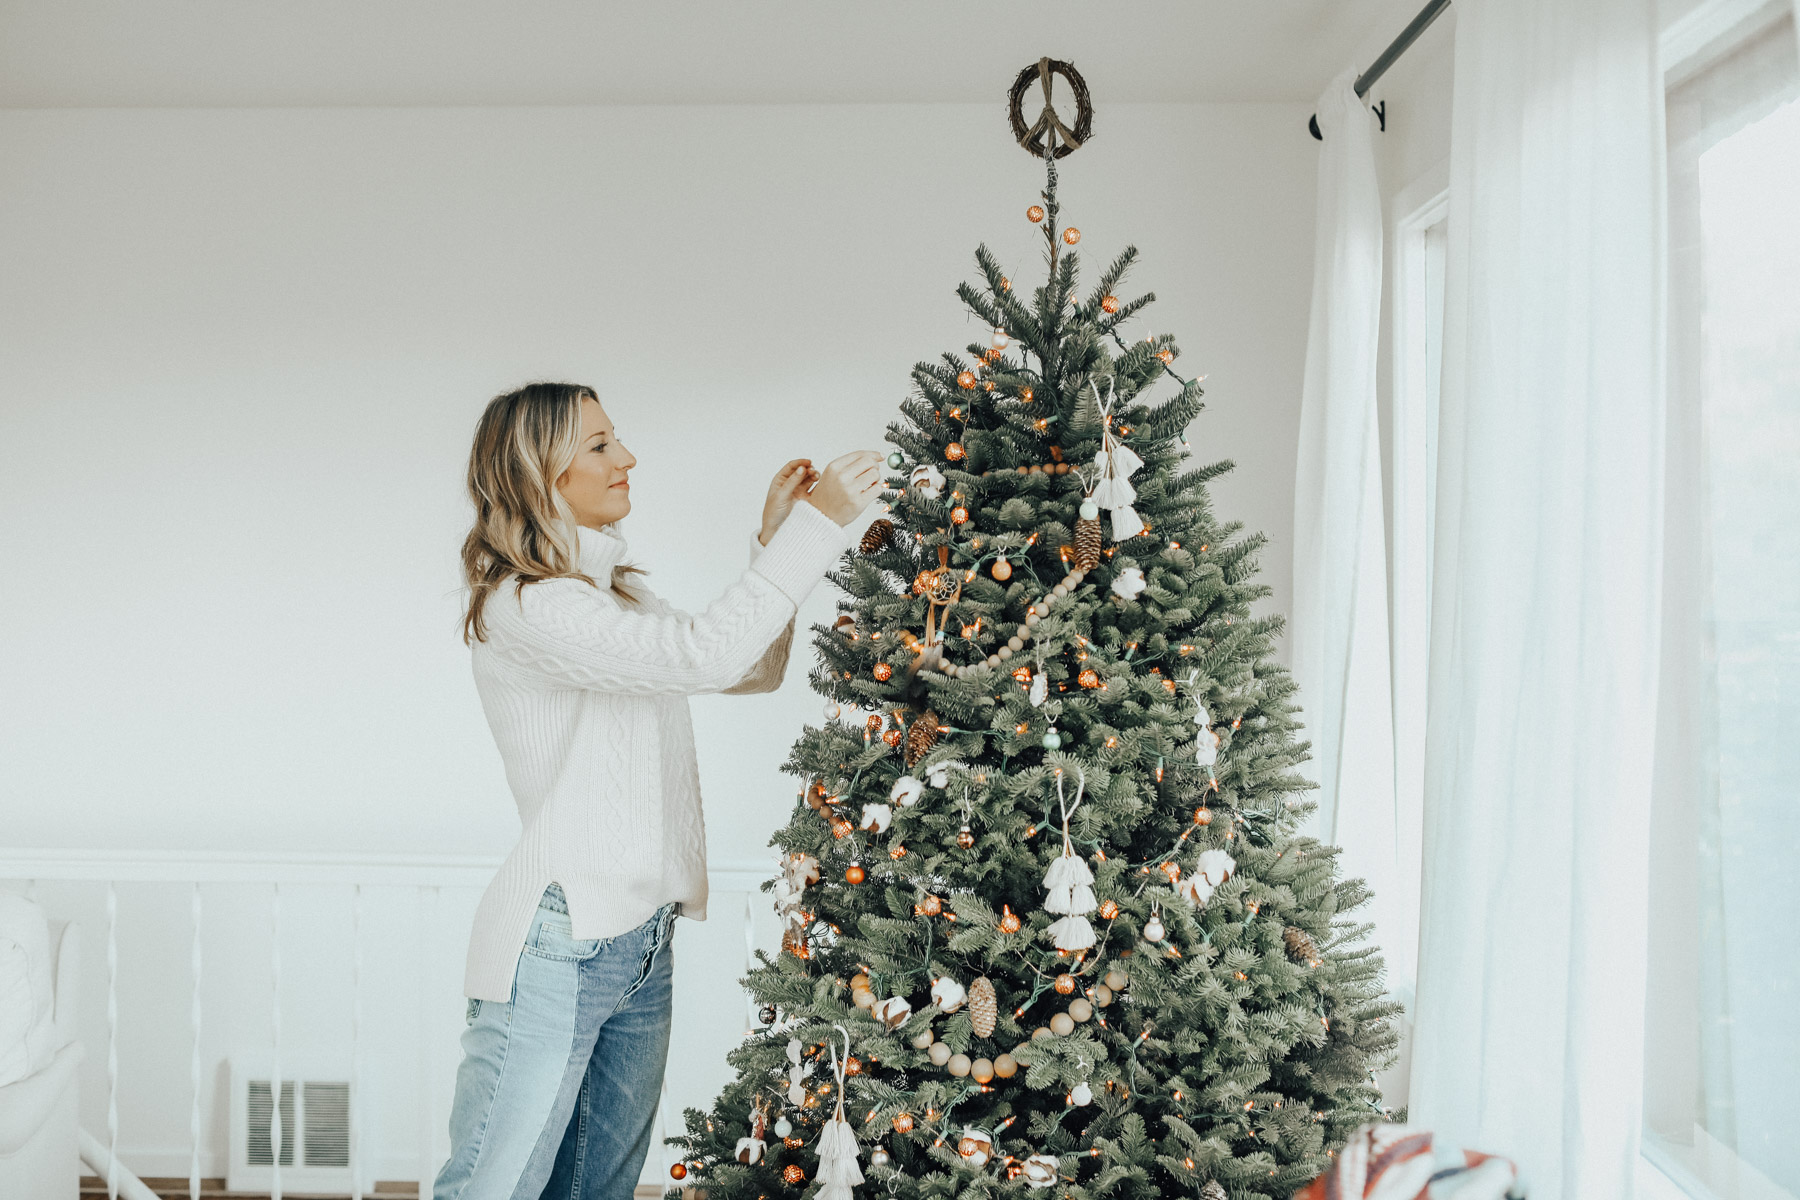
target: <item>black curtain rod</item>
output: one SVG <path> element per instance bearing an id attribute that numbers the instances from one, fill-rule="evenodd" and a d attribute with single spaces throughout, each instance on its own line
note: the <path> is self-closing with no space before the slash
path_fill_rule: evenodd
<path id="1" fill-rule="evenodd" d="M 1354 85 L 1355 93 L 1360 99 L 1425 31 L 1442 12 L 1450 6 L 1451 0 L 1431 0 L 1425 7 L 1357 80 Z M 1314 139 L 1323 140 L 1315 113 L 1309 120 L 1309 129 Z M 1376 109 L 1382 130 L 1385 130 L 1385 106 Z"/>

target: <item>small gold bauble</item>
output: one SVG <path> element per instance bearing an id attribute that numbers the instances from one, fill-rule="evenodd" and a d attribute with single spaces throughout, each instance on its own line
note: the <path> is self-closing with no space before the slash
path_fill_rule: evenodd
<path id="1" fill-rule="evenodd" d="M 892 677 L 892 666 L 885 662 L 878 662 L 873 668 L 872 673 L 875 679 L 879 681 L 886 681 Z"/>
<path id="2" fill-rule="evenodd" d="M 1119 302 L 1116 296 L 1112 295 L 1106 295 L 1101 302 L 1101 306 L 1103 311 L 1110 314 L 1116 312 L 1119 306 Z"/>
<path id="3" fill-rule="evenodd" d="M 945 1065 L 950 1074 L 957 1077 L 967 1076 L 971 1071 L 972 1063 L 969 1057 L 963 1053 L 958 1053 L 951 1056 Z"/>
<path id="4" fill-rule="evenodd" d="M 976 384 L 976 377 L 972 371 L 964 370 L 957 375 L 956 380 L 959 386 L 965 389 L 973 389 Z"/>
<path id="5" fill-rule="evenodd" d="M 991 568 L 991 573 L 994 579 L 1000 581 L 1007 581 L 1013 572 L 1010 562 L 1003 558 L 996 561 Z"/>
<path id="6" fill-rule="evenodd" d="M 1116 902 L 1109 898 L 1101 904 L 1099 911 L 1102 918 L 1110 920 L 1117 917 L 1120 910 Z"/>
<path id="7" fill-rule="evenodd" d="M 1094 688 L 1099 686 L 1100 680 L 1098 673 L 1092 668 L 1085 668 L 1078 674 L 1078 683 L 1085 688 Z"/>
<path id="8" fill-rule="evenodd" d="M 933 916 L 938 915 L 942 910 L 942 902 L 938 896 L 927 894 L 919 904 L 924 914 Z"/>
<path id="9" fill-rule="evenodd" d="M 1033 223 L 1037 223 L 1042 221 L 1045 215 L 1045 211 L 1043 207 L 1039 205 L 1033 204 L 1026 211 L 1027 219 Z"/>
<path id="10" fill-rule="evenodd" d="M 916 1049 L 925 1050 L 934 1042 L 935 1038 L 932 1029 L 926 1028 L 911 1039 L 911 1045 Z"/>
<path id="11" fill-rule="evenodd" d="M 790 1184 L 798 1184 L 804 1182 L 806 1178 L 804 1169 L 798 1163 L 790 1163 L 783 1170 L 783 1180 Z"/>
<path id="12" fill-rule="evenodd" d="M 951 461 L 959 461 L 963 459 L 965 454 L 964 447 L 958 442 L 951 442 L 946 446 L 945 453 L 947 459 Z"/>
<path id="13" fill-rule="evenodd" d="M 1058 1036 L 1067 1036 L 1073 1031 L 1075 1022 L 1071 1016 L 1065 1012 L 1053 1014 L 1050 1020 L 1049 1027 L 1052 1033 Z"/>
<path id="14" fill-rule="evenodd" d="M 927 1049 L 927 1056 L 934 1065 L 943 1066 L 948 1063 L 953 1053 L 944 1042 L 933 1042 Z"/>
<path id="15" fill-rule="evenodd" d="M 866 877 L 866 871 L 861 865 L 853 863 L 848 866 L 845 871 L 845 878 L 848 883 L 855 885 L 863 883 Z"/>
<path id="16" fill-rule="evenodd" d="M 952 510 L 951 517 L 952 522 L 956 524 L 966 523 L 969 518 L 968 510 L 962 506 L 957 506 Z"/>
<path id="17" fill-rule="evenodd" d="M 993 1070 L 995 1075 L 1001 1078 L 1010 1078 L 1015 1075 L 1018 1069 L 1018 1062 L 1011 1053 L 1002 1053 L 993 1060 Z"/>
<path id="18" fill-rule="evenodd" d="M 906 847 L 902 844 L 897 844 L 890 848 L 890 859 L 897 860 L 904 858 L 907 852 Z"/>
<path id="19" fill-rule="evenodd" d="M 1196 809 L 1194 815 L 1194 823 L 1201 826 L 1205 826 L 1210 824 L 1212 820 L 1212 813 L 1210 809 L 1204 806 Z"/>
<path id="20" fill-rule="evenodd" d="M 1003 914 L 998 923 L 999 929 L 1005 933 L 1013 933 L 1018 931 L 1021 926 L 1020 918 L 1010 910 L 1009 906 L 1003 905 Z"/>
<path id="21" fill-rule="evenodd" d="M 844 1068 L 846 1075 L 860 1075 L 862 1071 L 862 1062 L 857 1058 L 852 1056 L 846 1059 Z"/>
<path id="22" fill-rule="evenodd" d="M 984 361 L 991 363 L 999 360 L 1002 356 L 1002 352 L 999 348 L 991 347 L 983 352 L 983 357 Z"/>
<path id="23" fill-rule="evenodd" d="M 970 1069 L 970 1075 L 979 1083 L 985 1084 L 991 1081 L 995 1074 L 994 1065 L 991 1061 L 985 1058 L 977 1058 L 972 1063 Z"/>
<path id="24" fill-rule="evenodd" d="M 688 1170 L 684 1163 L 676 1162 L 670 1168 L 670 1173 L 671 1177 L 678 1180 L 683 1179 L 687 1176 Z"/>
<path id="25" fill-rule="evenodd" d="M 901 1112 L 892 1119 L 892 1126 L 896 1133 L 903 1134 L 909 1133 L 913 1129 L 914 1123 L 913 1117 L 909 1113 Z"/>
<path id="26" fill-rule="evenodd" d="M 1063 240 L 1066 244 L 1073 245 L 1079 242 L 1081 235 L 1079 230 L 1074 227 L 1068 227 L 1063 232 L 1062 236 Z"/>
<path id="27" fill-rule="evenodd" d="M 882 735 L 884 741 L 891 747 L 898 747 L 903 738 L 902 730 L 897 729 L 889 729 Z"/>
<path id="28" fill-rule="evenodd" d="M 1093 1006 L 1086 998 L 1078 997 L 1069 1004 L 1068 1013 L 1076 1022 L 1085 1022 L 1093 1016 Z"/>
<path id="29" fill-rule="evenodd" d="M 1064 973 L 1058 975 L 1054 982 L 1054 989 L 1057 993 L 1065 995 L 1072 994 L 1076 986 L 1076 981 L 1072 975 Z"/>

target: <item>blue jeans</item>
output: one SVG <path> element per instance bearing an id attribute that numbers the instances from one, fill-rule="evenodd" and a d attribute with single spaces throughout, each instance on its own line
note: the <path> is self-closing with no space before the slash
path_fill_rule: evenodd
<path id="1" fill-rule="evenodd" d="M 672 929 L 678 905 L 671 901 L 634 930 L 606 939 L 574 939 L 562 889 L 552 882 L 540 901 L 515 970 L 512 999 L 506 1002 L 470 998 L 450 1119 L 451 1155 L 434 1180 L 432 1200 L 627 1200 L 632 1196 L 651 1144 L 670 1036 Z"/>

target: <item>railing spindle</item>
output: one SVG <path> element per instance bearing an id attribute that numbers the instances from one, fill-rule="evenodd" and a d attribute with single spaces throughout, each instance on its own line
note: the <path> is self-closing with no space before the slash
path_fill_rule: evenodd
<path id="1" fill-rule="evenodd" d="M 271 943 L 272 990 L 273 997 L 272 1022 L 273 1060 L 271 1086 L 272 1109 L 271 1114 L 272 1185 L 271 1200 L 282 1200 L 281 1165 L 284 1131 L 282 1125 L 280 1103 L 282 1088 L 280 1055 L 281 1049 L 281 1014 L 280 993 L 281 971 L 280 941 L 281 886 L 278 879 L 273 885 Z"/>
<path id="2" fill-rule="evenodd" d="M 117 1172 L 118 1090 L 117 1019 L 117 895 L 115 882 L 108 879 L 106 892 L 108 989 L 107 1000 L 108 1030 L 108 1147 L 109 1159 L 106 1182 L 109 1200 L 117 1200 L 118 1192 Z"/>
<path id="3" fill-rule="evenodd" d="M 190 1006 L 190 1019 L 192 1046 L 190 1064 L 191 1095 L 190 1128 L 191 1151 L 189 1184 L 190 1200 L 200 1200 L 201 1093 L 202 951 L 202 902 L 200 884 L 196 881 L 191 886 L 191 913 L 192 935 L 191 958 L 192 991 Z"/>

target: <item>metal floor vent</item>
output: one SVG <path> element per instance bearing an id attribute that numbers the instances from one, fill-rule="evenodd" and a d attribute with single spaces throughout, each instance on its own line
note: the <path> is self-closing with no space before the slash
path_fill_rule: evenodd
<path id="1" fill-rule="evenodd" d="M 284 1191 L 350 1191 L 351 1121 L 356 1102 L 346 1071 L 318 1061 L 294 1060 L 284 1051 L 280 1092 L 281 1181 Z M 242 1055 L 232 1059 L 231 1159 L 227 1184 L 230 1191 L 271 1191 L 274 1177 L 274 1112 L 271 1063 Z M 364 1191 L 373 1187 L 372 1170 L 364 1163 Z M 362 1147 L 371 1144 L 367 1129 L 359 1130 Z"/>

